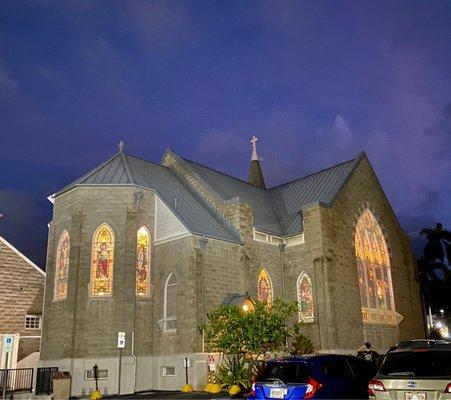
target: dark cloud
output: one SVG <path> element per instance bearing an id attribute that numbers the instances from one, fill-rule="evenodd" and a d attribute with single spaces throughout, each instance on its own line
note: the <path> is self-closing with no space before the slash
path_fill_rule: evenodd
<path id="1" fill-rule="evenodd" d="M 158 1 L 100 2 L 43 0 L 32 2 L 4 0 L 0 5 L 0 168 L 11 171 L 2 177 L 0 189 L 9 193 L 1 203 L 7 208 L 11 202 L 23 205 L 33 229 L 33 243 L 44 243 L 50 210 L 45 197 L 109 157 L 123 138 L 128 152 L 156 162 L 168 146 L 180 154 L 242 178 L 246 178 L 250 151 L 249 138 L 256 134 L 267 184 L 275 185 L 356 156 L 365 149 L 404 228 L 413 231 L 439 220 L 450 226 L 451 196 L 449 173 L 451 169 L 451 113 L 449 72 L 451 68 L 449 47 L 451 8 L 447 2 L 382 1 L 375 3 L 356 1 L 327 2 L 271 1 L 225 2 L 207 1 Z M 8 235 L 27 248 L 20 233 L 26 228 L 19 220 L 19 208 L 14 205 L 0 225 L 8 228 Z M 28 206 L 19 197 L 27 196 Z"/>

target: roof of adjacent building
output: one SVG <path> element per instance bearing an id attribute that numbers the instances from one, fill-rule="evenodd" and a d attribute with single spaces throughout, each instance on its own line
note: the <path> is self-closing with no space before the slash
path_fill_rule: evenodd
<path id="1" fill-rule="evenodd" d="M 34 263 L 16 248 L 4 238 L 5 237 L 0 236 L 0 243 L 2 243 L 14 253 L 22 259 L 29 265 L 37 271 L 42 275 L 45 276 L 46 273 L 38 266 Z M 16 264 L 17 266 L 17 262 L 11 262 L 11 265 L 15 266 Z"/>
<path id="2" fill-rule="evenodd" d="M 168 150 L 196 180 L 220 202 L 225 202 L 237 198 L 241 202 L 249 203 L 253 209 L 254 229 L 279 236 L 289 236 L 301 233 L 303 229 L 302 220 L 302 211 L 304 207 L 315 203 L 330 206 L 361 159 L 365 157 L 364 153 L 353 159 L 287 183 L 267 189 L 256 186 L 193 161 L 181 158 Z M 180 220 L 191 233 L 233 242 L 240 243 L 240 234 L 220 213 L 215 211 L 206 201 L 191 188 L 169 167 L 153 163 L 125 153 L 121 150 L 107 161 L 53 195 L 56 197 L 77 186 L 118 185 L 131 185 L 153 190 Z M 178 199 L 175 207 L 174 198 Z"/>

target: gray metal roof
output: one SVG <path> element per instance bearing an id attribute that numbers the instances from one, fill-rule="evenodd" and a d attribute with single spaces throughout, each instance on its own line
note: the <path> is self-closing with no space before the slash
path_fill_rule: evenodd
<path id="1" fill-rule="evenodd" d="M 55 198 L 70 189 L 77 186 L 102 185 L 122 185 L 131 184 L 155 191 L 158 195 L 187 228 L 190 232 L 236 243 L 240 243 L 240 238 L 238 233 L 224 223 L 188 191 L 185 187 L 168 168 L 126 154 L 118 153 L 100 166 L 55 194 Z M 175 207 L 175 198 L 177 198 L 177 207 Z"/>
<path id="2" fill-rule="evenodd" d="M 213 189 L 213 191 L 219 195 L 223 201 L 229 200 L 238 197 L 240 201 L 248 203 L 252 205 L 253 211 L 254 226 L 259 230 L 275 234 L 280 236 L 283 232 L 280 225 L 276 214 L 274 210 L 270 195 L 268 191 L 264 189 L 197 163 L 189 160 L 183 159 L 189 166 L 194 173 L 201 177 L 206 184 Z"/>
<path id="3" fill-rule="evenodd" d="M 271 188 L 269 191 L 275 211 L 278 217 L 283 230 L 286 235 L 292 235 L 302 229 L 302 208 L 308 204 L 319 203 L 330 205 L 346 182 L 354 168 L 359 158 L 334 166 L 316 173 L 309 175 L 288 183 Z"/>
<path id="4" fill-rule="evenodd" d="M 331 204 L 364 154 L 363 152 L 359 157 L 307 176 L 269 189 L 264 189 L 192 161 L 177 157 L 187 170 L 192 174 L 216 196 L 220 202 L 236 198 L 251 205 L 253 210 L 254 226 L 258 230 L 280 236 L 288 236 L 297 234 L 303 231 L 302 212 L 303 207 L 312 203 Z M 120 152 L 101 165 L 55 194 L 55 197 L 76 186 L 93 185 L 135 185 L 155 191 L 191 233 L 199 234 L 218 239 L 239 243 L 240 239 L 239 234 L 221 215 L 217 213 L 200 197 L 192 193 L 170 169 L 162 165 L 152 163 L 124 153 Z M 177 205 L 175 208 L 175 198 L 177 198 Z"/>

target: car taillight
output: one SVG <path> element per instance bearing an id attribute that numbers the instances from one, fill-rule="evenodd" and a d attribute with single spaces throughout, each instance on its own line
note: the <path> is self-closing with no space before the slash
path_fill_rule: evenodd
<path id="1" fill-rule="evenodd" d="M 368 387 L 368 394 L 371 396 L 375 396 L 375 392 L 378 391 L 385 391 L 385 388 L 382 382 L 377 380 L 370 380 Z"/>
<path id="2" fill-rule="evenodd" d="M 451 393 L 451 381 L 446 387 L 444 393 Z"/>
<path id="3" fill-rule="evenodd" d="M 312 398 L 315 394 L 322 386 L 322 384 L 312 377 L 309 377 L 307 381 L 307 389 L 304 396 L 304 399 L 308 399 Z"/>

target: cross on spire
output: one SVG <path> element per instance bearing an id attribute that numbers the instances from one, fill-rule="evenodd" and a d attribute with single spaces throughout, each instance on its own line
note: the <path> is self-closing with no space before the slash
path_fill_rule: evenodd
<path id="1" fill-rule="evenodd" d="M 119 146 L 119 152 L 122 153 L 124 152 L 124 149 L 125 145 L 123 141 L 121 140 L 119 143 L 118 148 Z"/>
<path id="2" fill-rule="evenodd" d="M 257 154 L 256 143 L 258 140 L 259 139 L 255 136 L 254 135 L 250 141 L 252 144 L 252 155 L 251 160 L 256 160 L 258 161 L 259 159 Z"/>

